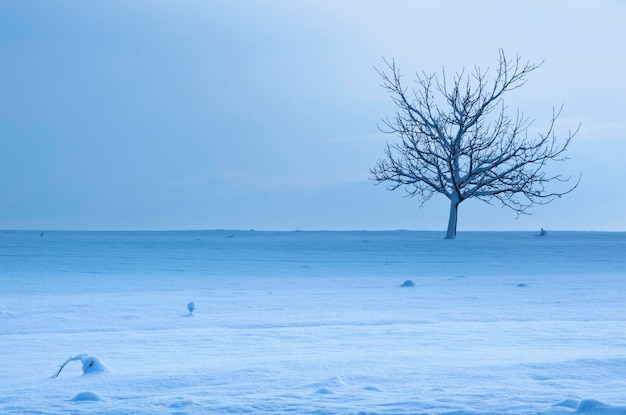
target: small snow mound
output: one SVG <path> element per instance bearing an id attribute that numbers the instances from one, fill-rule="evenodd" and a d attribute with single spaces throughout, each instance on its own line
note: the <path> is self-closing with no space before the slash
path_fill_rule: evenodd
<path id="1" fill-rule="evenodd" d="M 594 413 L 600 410 L 605 409 L 608 407 L 601 402 L 591 399 L 585 399 L 580 401 L 576 409 L 576 412 L 581 413 Z"/>
<path id="2" fill-rule="evenodd" d="M 410 280 L 405 280 L 401 285 L 401 287 L 414 287 L 415 285 L 414 281 Z"/>
<path id="3" fill-rule="evenodd" d="M 335 394 L 335 389 L 340 389 L 346 386 L 346 384 L 342 378 L 338 377 L 333 377 L 321 382 L 314 383 L 308 386 L 317 389 L 313 394 L 324 395 L 328 395 Z"/>
<path id="4" fill-rule="evenodd" d="M 85 356 L 82 360 L 82 368 L 84 375 L 89 374 L 102 373 L 109 372 L 109 370 L 102 362 L 98 357 L 92 356 Z"/>
<path id="5" fill-rule="evenodd" d="M 382 390 L 377 387 L 373 386 L 366 386 L 362 388 L 362 389 L 366 391 L 377 392 L 382 392 Z"/>
<path id="6" fill-rule="evenodd" d="M 174 409 L 181 409 L 188 408 L 194 405 L 194 402 L 190 400 L 182 398 L 179 398 L 177 401 L 172 403 L 168 405 L 169 408 Z"/>
<path id="7" fill-rule="evenodd" d="M 578 404 L 576 409 L 576 413 L 591 414 L 618 415 L 626 415 L 626 408 L 622 407 L 613 407 L 593 399 L 582 399 Z"/>
<path id="8" fill-rule="evenodd" d="M 572 409 L 576 409 L 578 407 L 579 403 L 579 401 L 574 399 L 567 399 L 554 405 L 556 407 L 563 407 Z"/>
<path id="9" fill-rule="evenodd" d="M 83 401 L 102 401 L 101 397 L 95 393 L 90 391 L 85 391 L 77 394 L 71 401 L 76 401 L 74 402 Z"/>

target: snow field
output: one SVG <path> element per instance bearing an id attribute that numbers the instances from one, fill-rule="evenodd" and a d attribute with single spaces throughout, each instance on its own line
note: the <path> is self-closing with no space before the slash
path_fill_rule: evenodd
<path id="1" fill-rule="evenodd" d="M 3 310 L 3 361 L 19 357 L 10 367 L 13 393 L 2 401 L 1 411 L 8 413 L 46 408 L 45 413 L 194 413 L 280 413 L 319 410 L 324 413 L 442 413 L 447 412 L 570 413 L 572 408 L 555 405 L 568 399 L 578 402 L 587 397 L 625 407 L 626 401 L 616 399 L 626 387 L 626 323 L 618 307 L 626 298 L 622 292 L 613 288 L 615 278 L 594 276 L 595 285 L 604 289 L 583 290 L 578 279 L 534 280 L 521 289 L 512 278 L 441 278 L 415 279 L 417 287 L 403 288 L 393 278 L 340 278 L 314 281 L 266 279 L 264 286 L 245 285 L 232 289 L 230 281 L 203 283 L 196 281 L 198 291 L 119 293 L 95 292 L 2 298 Z M 67 357 L 81 353 L 100 357 L 112 372 L 82 377 L 79 363 L 70 363 L 57 379 L 49 379 Z M 94 392 L 102 401 L 72 401 L 78 393 Z M 189 317 L 186 308 L 188 298 L 196 298 L 196 314 Z"/>
<path id="2" fill-rule="evenodd" d="M 616 253 L 604 253 L 609 265 L 578 266 L 580 273 L 573 273 L 567 264 L 564 274 L 538 272 L 522 253 L 523 260 L 474 259 L 478 248 L 473 249 L 461 273 L 427 267 L 407 274 L 408 264 L 397 262 L 364 273 L 351 256 L 332 248 L 335 254 L 319 251 L 320 265 L 293 263 L 291 275 L 285 265 L 259 266 L 256 274 L 247 269 L 208 277 L 198 272 L 170 272 L 160 275 L 145 272 L 94 274 L 27 272 L 28 278 L 4 278 L 0 298 L 0 413 L 79 414 L 283 414 L 288 413 L 361 414 L 626 414 L 626 292 L 623 288 L 623 259 Z M 59 366 L 70 358 L 84 353 L 99 358 L 110 372 L 83 374 L 80 361 L 70 361 L 55 379 Z M 579 257 L 578 252 L 565 250 L 558 255 Z M 415 282 L 414 287 L 400 287 L 408 278 Z M 191 300 L 196 306 L 192 316 L 187 307 Z M 373 263 L 374 248 L 364 261 Z M 560 269 L 560 259 L 550 269 Z"/>

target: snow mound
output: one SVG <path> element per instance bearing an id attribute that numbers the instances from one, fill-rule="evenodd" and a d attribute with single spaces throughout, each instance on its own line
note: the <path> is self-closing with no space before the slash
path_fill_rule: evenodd
<path id="1" fill-rule="evenodd" d="M 190 399 L 187 399 L 183 397 L 180 397 L 176 398 L 175 402 L 169 404 L 167 408 L 176 409 L 189 409 L 190 411 L 190 408 L 196 405 L 194 401 Z"/>
<path id="2" fill-rule="evenodd" d="M 613 407 L 605 404 L 599 401 L 591 399 L 582 399 L 579 403 L 576 409 L 575 413 L 590 414 L 617 415 L 626 415 L 626 408 L 622 407 Z"/>
<path id="3" fill-rule="evenodd" d="M 574 410 L 573 413 L 582 414 L 612 415 L 626 415 L 626 407 L 616 407 L 607 405 L 599 401 L 592 399 L 584 399 L 579 401 L 575 399 L 567 399 L 554 405 L 556 407 L 562 407 Z"/>
<path id="4" fill-rule="evenodd" d="M 576 409 L 578 407 L 579 403 L 579 401 L 575 399 L 567 399 L 554 405 L 556 407 L 564 407 L 572 409 Z"/>
<path id="5" fill-rule="evenodd" d="M 92 356 L 85 356 L 82 360 L 82 366 L 83 374 L 87 374 L 104 373 L 110 371 L 102 362 L 98 357 Z"/>
<path id="6" fill-rule="evenodd" d="M 401 285 L 401 287 L 414 287 L 415 285 L 414 281 L 410 280 L 405 280 Z"/>
<path id="7" fill-rule="evenodd" d="M 321 395 L 331 395 L 335 394 L 337 389 L 340 389 L 346 386 L 345 382 L 342 378 L 338 377 L 333 377 L 321 382 L 314 383 L 308 386 L 316 388 L 314 394 Z"/>
<path id="8" fill-rule="evenodd" d="M 74 402 L 83 401 L 102 401 L 101 397 L 95 393 L 90 391 L 85 391 L 77 394 L 71 401 L 76 401 Z"/>

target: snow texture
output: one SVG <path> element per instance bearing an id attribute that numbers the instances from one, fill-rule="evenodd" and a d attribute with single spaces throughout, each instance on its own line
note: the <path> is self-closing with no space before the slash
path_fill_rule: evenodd
<path id="1" fill-rule="evenodd" d="M 626 233 L 556 232 L 539 239 L 536 232 L 460 232 L 457 240 L 443 240 L 442 233 L 420 232 L 54 232 L 0 232 L 0 361 L 0 414 L 288 414 L 299 413 L 338 414 L 620 414 L 626 415 L 626 280 Z M 203 310 L 190 319 L 180 309 L 192 298 Z M 419 289 L 399 289 L 408 276 Z M 65 362 L 58 377 L 50 376 Z"/>

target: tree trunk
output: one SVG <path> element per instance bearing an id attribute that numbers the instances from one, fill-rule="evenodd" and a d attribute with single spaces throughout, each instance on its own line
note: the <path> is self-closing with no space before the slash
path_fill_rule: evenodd
<path id="1" fill-rule="evenodd" d="M 449 219 L 448 225 L 447 232 L 445 239 L 456 239 L 457 223 L 458 207 L 460 202 L 451 199 Z"/>

